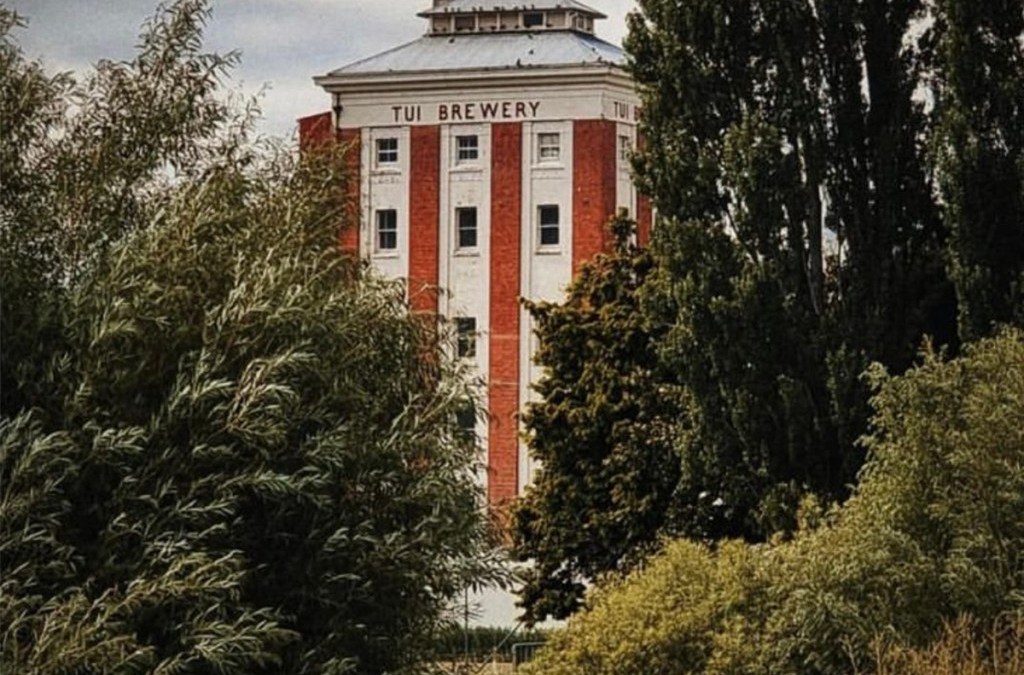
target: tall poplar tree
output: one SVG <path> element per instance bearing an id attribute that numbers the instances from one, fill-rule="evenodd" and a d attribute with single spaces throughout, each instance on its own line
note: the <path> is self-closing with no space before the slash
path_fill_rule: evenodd
<path id="1" fill-rule="evenodd" d="M 1024 323 L 1024 7 L 1018 2 L 972 2 L 968 0 L 939 0 L 936 4 L 934 79 L 937 123 L 933 135 L 936 165 L 943 196 L 943 215 L 950 232 L 948 263 L 957 292 L 960 336 L 966 340 L 987 336 L 997 323 Z"/>
<path id="2" fill-rule="evenodd" d="M 661 354 L 693 399 L 684 415 L 691 432 L 681 451 L 691 502 L 706 493 L 721 501 L 723 517 L 714 525 L 693 521 L 693 534 L 762 536 L 785 523 L 792 496 L 809 489 L 831 499 L 843 497 L 862 460 L 854 441 L 864 432 L 868 396 L 858 376 L 875 359 L 898 371 L 908 366 L 924 334 L 950 339 L 950 294 L 940 255 L 944 232 L 931 192 L 922 141 L 927 122 L 915 97 L 922 62 L 908 41 L 923 4 L 910 0 L 710 2 L 643 0 L 631 20 L 627 46 L 644 105 L 642 130 L 648 141 L 636 168 L 641 185 L 652 197 L 663 219 L 654 239 L 661 317 L 673 326 Z"/>
<path id="3" fill-rule="evenodd" d="M 927 6 L 919 0 L 640 0 L 625 44 L 644 108 L 640 129 L 646 141 L 634 164 L 640 189 L 651 197 L 660 216 L 651 247 L 654 265 L 639 294 L 665 383 L 680 391 L 674 417 L 679 479 L 663 529 L 709 540 L 726 536 L 762 537 L 791 527 L 800 495 L 811 491 L 828 501 L 844 499 L 864 459 L 856 440 L 866 432 L 869 393 L 861 375 L 873 360 L 898 373 L 910 366 L 925 335 L 956 349 L 955 293 L 946 271 L 947 229 L 938 206 L 928 148 L 928 55 Z M 613 566 L 585 566 L 572 556 L 541 559 L 537 570 L 577 571 L 589 579 Z"/>

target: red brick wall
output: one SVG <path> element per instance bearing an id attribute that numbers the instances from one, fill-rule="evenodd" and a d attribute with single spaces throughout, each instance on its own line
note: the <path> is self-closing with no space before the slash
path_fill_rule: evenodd
<path id="1" fill-rule="evenodd" d="M 346 146 L 345 162 L 347 171 L 347 183 L 344 187 L 346 203 L 345 226 L 339 233 L 339 246 L 343 250 L 358 256 L 359 246 L 359 232 L 362 215 L 360 200 L 361 131 L 357 128 L 351 128 L 338 131 L 334 129 L 334 119 L 331 112 L 325 112 L 298 119 L 300 152 L 309 152 L 336 140 Z"/>
<path id="2" fill-rule="evenodd" d="M 490 283 L 490 343 L 488 463 L 488 500 L 491 505 L 500 506 L 516 496 L 518 488 L 518 439 L 520 310 L 518 302 L 520 291 L 522 180 L 522 123 L 498 123 L 491 126 L 492 139 Z"/>
<path id="3" fill-rule="evenodd" d="M 650 243 L 651 231 L 653 219 L 652 214 L 652 206 L 650 198 L 645 195 L 637 193 L 637 200 L 636 216 L 637 224 L 637 237 L 638 245 L 645 247 Z M 639 135 L 638 140 L 638 149 L 642 151 L 646 145 L 646 140 L 643 135 Z"/>
<path id="4" fill-rule="evenodd" d="M 573 248 L 572 271 L 574 278 L 581 264 L 598 253 L 609 249 L 611 245 L 611 236 L 604 225 L 616 212 L 617 148 L 616 123 L 608 120 L 578 120 L 574 122 L 573 175 Z"/>
<path id="5" fill-rule="evenodd" d="M 437 313 L 437 292 L 439 277 L 439 226 L 440 194 L 439 190 L 440 170 L 440 127 L 436 125 L 411 127 L 409 193 L 409 290 L 410 304 L 414 312 Z"/>
<path id="6" fill-rule="evenodd" d="M 340 141 L 346 148 L 345 160 L 347 172 L 346 203 L 348 226 L 340 232 L 340 245 L 343 250 L 358 256 L 359 252 L 359 235 L 362 216 L 362 211 L 360 199 L 361 133 L 359 128 L 354 129 L 344 129 L 340 131 L 339 136 Z"/>
<path id="7" fill-rule="evenodd" d="M 637 208 L 637 237 L 638 245 L 642 247 L 648 246 L 650 242 L 652 222 L 652 207 L 650 199 L 646 195 L 638 194 L 637 199 L 638 203 Z"/>
<path id="8" fill-rule="evenodd" d="M 333 116 L 331 112 L 324 112 L 298 119 L 299 133 L 299 142 L 300 150 L 305 151 L 332 140 L 335 136 L 333 121 Z"/>

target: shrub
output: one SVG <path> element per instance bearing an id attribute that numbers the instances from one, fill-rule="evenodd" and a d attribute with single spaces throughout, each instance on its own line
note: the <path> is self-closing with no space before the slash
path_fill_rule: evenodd
<path id="1" fill-rule="evenodd" d="M 748 639 L 760 631 L 751 628 L 750 620 L 765 616 L 768 582 L 763 572 L 771 566 L 768 547 L 752 547 L 739 542 L 725 542 L 714 552 L 705 545 L 683 540 L 670 542 L 662 553 L 651 559 L 648 565 L 623 581 L 612 581 L 590 594 L 590 609 L 570 619 L 569 629 L 553 634 L 541 655 L 529 665 L 526 672 L 550 675 L 632 673 L 655 675 L 659 673 L 724 672 L 742 652 L 754 653 Z"/>
<path id="2" fill-rule="evenodd" d="M 731 541 L 713 550 L 695 542 L 672 542 L 642 570 L 620 583 L 610 583 L 590 594 L 588 610 L 572 620 L 567 630 L 555 636 L 528 672 L 551 675 L 693 673 L 848 673 L 873 668 L 879 639 L 911 649 L 932 643 L 955 617 L 970 613 L 980 626 L 989 626 L 1006 612 L 1021 608 L 1024 595 L 1024 386 L 1024 334 L 1011 332 L 971 346 L 964 357 L 947 362 L 932 352 L 925 353 L 922 364 L 901 377 L 890 377 L 877 369 L 869 375 L 875 387 L 873 428 L 865 443 L 871 455 L 851 500 L 822 517 L 806 504 L 803 520 L 824 520 L 820 527 L 806 526 L 791 540 L 753 546 Z"/>

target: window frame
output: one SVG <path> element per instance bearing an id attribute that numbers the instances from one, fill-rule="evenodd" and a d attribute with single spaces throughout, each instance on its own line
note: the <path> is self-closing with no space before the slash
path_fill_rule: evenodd
<path id="1" fill-rule="evenodd" d="M 398 251 L 398 226 L 397 209 L 391 208 L 379 208 L 375 209 L 374 224 L 374 253 L 381 255 L 396 255 Z M 393 245 L 389 246 L 383 245 L 384 240 L 384 236 L 389 236 Z M 384 222 L 390 214 L 390 223 Z M 381 226 L 385 224 L 388 225 L 386 229 Z"/>
<path id="2" fill-rule="evenodd" d="M 399 140 L 397 136 L 388 136 L 375 138 L 375 166 L 378 168 L 396 168 L 399 162 L 400 157 L 399 150 Z M 390 143 L 394 146 L 390 148 L 381 147 L 386 143 Z M 383 159 L 386 152 L 389 156 L 393 155 L 392 159 Z"/>
<path id="3" fill-rule="evenodd" d="M 479 244 L 479 215 L 477 206 L 457 206 L 455 210 L 455 249 L 460 252 L 477 251 Z M 464 243 L 463 237 L 465 233 L 472 232 L 472 243 Z M 468 217 L 472 213 L 472 223 L 463 223 L 463 216 Z"/>
<path id="4" fill-rule="evenodd" d="M 559 204 L 539 204 L 537 207 L 537 248 L 541 250 L 559 250 L 561 246 L 561 210 Z M 554 231 L 554 242 L 545 241 L 545 233 Z M 545 214 L 549 215 L 554 214 L 554 222 L 545 222 Z"/>
<path id="5" fill-rule="evenodd" d="M 456 335 L 456 356 L 460 359 L 474 359 L 477 355 L 477 341 L 478 333 L 476 317 L 463 316 L 455 317 Z"/>
<path id="6" fill-rule="evenodd" d="M 474 164 L 478 162 L 480 157 L 480 143 L 478 134 L 459 134 L 455 136 L 455 165 L 463 165 Z M 472 141 L 471 146 L 468 141 Z"/>
<path id="7" fill-rule="evenodd" d="M 541 28 L 545 27 L 546 21 L 545 13 L 541 11 L 532 11 L 530 12 L 524 12 L 522 16 L 522 25 L 524 29 L 537 28 Z"/>
<path id="8" fill-rule="evenodd" d="M 478 421 L 477 417 L 476 410 L 471 401 L 463 401 L 458 404 L 454 413 L 455 432 L 458 436 L 457 437 L 466 441 L 476 441 L 476 430 Z"/>
<path id="9" fill-rule="evenodd" d="M 537 133 L 537 163 L 559 163 L 561 160 L 561 133 L 556 131 L 541 131 Z M 550 152 L 553 148 L 553 156 L 545 156 L 546 151 Z M 553 139 L 554 143 L 549 142 Z"/>
<path id="10" fill-rule="evenodd" d="M 592 33 L 593 31 L 593 24 L 592 20 L 585 16 L 576 13 L 573 17 L 572 26 L 574 30 Z"/>
<path id="11" fill-rule="evenodd" d="M 618 136 L 619 146 L 619 160 L 622 162 L 628 162 L 633 151 L 633 140 L 628 134 L 621 134 Z"/>

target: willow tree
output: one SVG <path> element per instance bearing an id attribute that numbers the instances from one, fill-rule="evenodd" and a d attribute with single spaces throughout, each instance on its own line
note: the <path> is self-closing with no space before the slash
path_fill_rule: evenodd
<path id="1" fill-rule="evenodd" d="M 1 669 L 5 672 L 357 673 L 416 672 L 449 601 L 468 585 L 495 576 L 479 499 L 473 443 L 459 434 L 455 416 L 473 397 L 472 388 L 438 347 L 436 333 L 408 314 L 402 287 L 373 278 L 341 254 L 335 242 L 346 211 L 340 200 L 341 158 L 337 147 L 297 159 L 289 149 L 265 150 L 247 140 L 250 117 L 221 103 L 216 86 L 233 59 L 202 52 L 201 29 L 209 13 L 205 3 L 185 0 L 160 10 L 142 33 L 138 55 L 129 63 L 102 62 L 84 84 L 48 75 L 20 55 L 10 32 L 20 22 L 3 10 L 3 110 L 4 185 L 2 198 L 4 411 L 0 426 L 0 554 L 5 569 L 0 584 Z"/>

